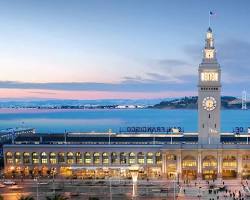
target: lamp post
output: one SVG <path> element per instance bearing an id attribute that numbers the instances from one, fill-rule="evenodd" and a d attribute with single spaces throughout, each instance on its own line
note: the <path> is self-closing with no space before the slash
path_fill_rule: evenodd
<path id="1" fill-rule="evenodd" d="M 136 198 L 137 194 L 137 182 L 138 178 L 139 166 L 137 165 L 133 165 L 129 168 L 129 172 L 131 173 L 133 185 L 133 190 L 132 197 L 133 199 Z"/>
<path id="2" fill-rule="evenodd" d="M 37 196 L 36 200 L 39 200 L 39 195 L 38 182 L 38 177 L 33 179 L 35 180 L 33 181 L 35 181 L 37 185 L 36 192 L 36 196 Z"/>
<path id="3" fill-rule="evenodd" d="M 173 179 L 174 185 L 173 183 L 174 187 L 174 200 L 176 200 L 176 186 L 177 178 L 178 174 L 176 173 L 174 173 L 174 181 Z"/>
<path id="4" fill-rule="evenodd" d="M 53 182 L 53 193 L 55 196 L 55 183 L 54 185 L 55 179 L 54 181 L 55 175 L 55 168 L 52 168 Z"/>

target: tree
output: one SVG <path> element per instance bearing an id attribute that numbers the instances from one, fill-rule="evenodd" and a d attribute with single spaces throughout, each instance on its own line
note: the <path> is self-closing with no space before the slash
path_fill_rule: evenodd
<path id="1" fill-rule="evenodd" d="M 68 200 L 68 198 L 62 195 L 58 194 L 55 195 L 51 197 L 46 197 L 46 200 Z"/>
<path id="2" fill-rule="evenodd" d="M 30 196 L 22 196 L 17 200 L 35 200 L 34 197 Z"/>

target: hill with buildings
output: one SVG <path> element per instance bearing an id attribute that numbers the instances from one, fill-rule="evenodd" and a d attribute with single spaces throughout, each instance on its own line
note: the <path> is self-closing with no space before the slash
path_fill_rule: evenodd
<path id="1" fill-rule="evenodd" d="M 198 108 L 198 104 L 197 103 L 198 97 L 196 96 L 191 96 L 193 97 L 188 97 L 178 98 L 170 100 L 163 101 L 151 107 L 151 108 L 166 109 L 196 109 Z M 224 109 L 241 109 L 241 99 L 231 96 L 222 96 L 221 99 L 221 108 Z M 250 102 L 249 101 L 248 106 L 250 106 Z"/>

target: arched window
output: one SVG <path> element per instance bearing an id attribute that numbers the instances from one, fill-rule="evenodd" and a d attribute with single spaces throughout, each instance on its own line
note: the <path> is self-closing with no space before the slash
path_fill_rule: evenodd
<path id="1" fill-rule="evenodd" d="M 177 159 L 176 155 L 172 154 L 168 154 L 166 157 L 167 160 L 170 161 L 176 161 Z"/>
<path id="2" fill-rule="evenodd" d="M 156 158 L 156 164 L 162 164 L 162 154 L 159 152 L 158 152 L 155 154 Z"/>
<path id="3" fill-rule="evenodd" d="M 76 154 L 76 164 L 82 164 L 83 162 L 82 156 L 81 152 L 76 152 L 75 156 Z"/>
<path id="4" fill-rule="evenodd" d="M 112 152 L 111 155 L 111 164 L 119 164 L 118 161 L 118 154 L 116 152 Z"/>
<path id="5" fill-rule="evenodd" d="M 57 164 L 57 162 L 56 153 L 52 152 L 49 154 L 49 159 L 51 164 Z"/>
<path id="6" fill-rule="evenodd" d="M 91 154 L 88 152 L 87 151 L 84 155 L 84 163 L 87 164 L 91 164 Z"/>
<path id="7" fill-rule="evenodd" d="M 7 152 L 6 155 L 6 163 L 9 164 L 13 164 L 13 153 L 11 152 Z"/>
<path id="8" fill-rule="evenodd" d="M 227 155 L 229 156 L 225 156 L 223 159 L 223 167 L 233 167 L 233 168 L 237 167 L 237 164 L 236 157 L 231 155 Z"/>
<path id="9" fill-rule="evenodd" d="M 129 153 L 129 164 L 135 164 L 136 162 L 135 157 L 136 159 L 136 156 L 134 152 L 130 152 L 132 153 Z"/>
<path id="10" fill-rule="evenodd" d="M 58 155 L 58 164 L 65 164 L 65 153 L 63 152 L 59 152 Z"/>
<path id="11" fill-rule="evenodd" d="M 67 164 L 74 164 L 74 156 L 73 152 L 68 152 L 67 155 Z"/>
<path id="12" fill-rule="evenodd" d="M 37 152 L 33 152 L 32 155 L 32 163 L 35 164 L 39 164 L 39 154 Z"/>
<path id="13" fill-rule="evenodd" d="M 154 154 L 152 152 L 148 152 L 146 156 L 147 165 L 148 164 L 153 164 L 154 163 L 153 158 Z"/>
<path id="14" fill-rule="evenodd" d="M 145 162 L 144 158 L 145 154 L 143 152 L 139 152 L 137 155 L 138 164 L 144 164 Z"/>
<path id="15" fill-rule="evenodd" d="M 94 164 L 100 164 L 100 153 L 96 152 L 93 154 L 93 160 Z"/>
<path id="16" fill-rule="evenodd" d="M 127 153 L 123 152 L 121 152 L 120 155 L 120 163 L 123 164 L 127 164 Z"/>
<path id="17" fill-rule="evenodd" d="M 48 162 L 48 157 L 46 152 L 42 152 L 41 155 L 41 163 L 43 164 L 47 164 Z"/>
<path id="18" fill-rule="evenodd" d="M 105 152 L 102 154 L 102 163 L 105 164 L 109 164 L 109 154 Z"/>
<path id="19" fill-rule="evenodd" d="M 26 164 L 31 164 L 30 153 L 28 152 L 24 152 L 23 155 L 23 163 Z"/>
<path id="20" fill-rule="evenodd" d="M 183 167 L 195 167 L 196 165 L 196 159 L 192 156 L 188 156 L 184 157 L 182 164 Z"/>
<path id="21" fill-rule="evenodd" d="M 202 168 L 211 167 L 216 167 L 217 166 L 217 162 L 215 157 L 213 156 L 206 156 L 203 160 L 202 166 L 204 167 Z"/>
<path id="22" fill-rule="evenodd" d="M 21 164 L 21 153 L 20 152 L 16 152 L 14 157 L 15 163 L 15 164 L 19 165 L 17 164 Z"/>

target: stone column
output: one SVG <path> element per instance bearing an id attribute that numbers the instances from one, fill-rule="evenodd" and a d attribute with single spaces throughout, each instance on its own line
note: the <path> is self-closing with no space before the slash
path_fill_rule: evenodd
<path id="1" fill-rule="evenodd" d="M 144 155 L 144 165 L 148 166 L 147 165 L 147 152 L 145 152 Z"/>
<path id="2" fill-rule="evenodd" d="M 117 153 L 117 158 L 118 162 L 117 162 L 119 166 L 121 165 L 120 160 L 120 152 Z"/>
<path id="3" fill-rule="evenodd" d="M 197 164 L 198 164 L 197 169 L 198 175 L 197 173 L 197 178 L 200 179 L 202 178 L 202 156 L 200 151 L 198 152 L 197 161 L 198 161 Z"/>
<path id="4" fill-rule="evenodd" d="M 242 177 L 242 154 L 240 153 L 238 153 L 237 166 L 237 176 L 240 180 Z"/>
<path id="5" fill-rule="evenodd" d="M 156 165 L 156 153 L 154 153 L 153 156 L 153 165 Z"/>
<path id="6" fill-rule="evenodd" d="M 166 154 L 164 153 L 162 153 L 162 174 L 165 175 L 166 175 Z"/>
<path id="7" fill-rule="evenodd" d="M 222 153 L 218 153 L 218 157 L 217 160 L 218 158 L 217 163 L 217 178 L 222 178 Z"/>
<path id="8" fill-rule="evenodd" d="M 179 177 L 183 177 L 181 176 L 182 174 L 182 161 L 181 152 L 177 154 L 177 172 Z"/>
<path id="9" fill-rule="evenodd" d="M 109 164 L 107 165 L 111 166 L 112 165 L 111 160 L 111 152 L 108 152 L 109 162 Z"/>

